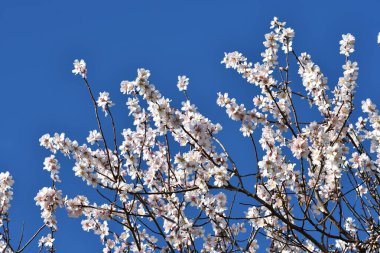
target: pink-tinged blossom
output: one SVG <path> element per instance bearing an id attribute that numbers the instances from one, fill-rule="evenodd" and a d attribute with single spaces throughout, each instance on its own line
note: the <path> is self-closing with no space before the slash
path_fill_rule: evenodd
<path id="1" fill-rule="evenodd" d="M 134 82 L 126 81 L 122 81 L 120 85 L 120 92 L 122 92 L 124 94 L 131 94 L 134 90 L 134 86 L 135 86 Z"/>
<path id="2" fill-rule="evenodd" d="M 236 69 L 239 65 L 247 60 L 242 54 L 236 51 L 229 53 L 225 53 L 224 59 L 220 62 L 226 65 L 226 68 L 231 68 Z"/>
<path id="3" fill-rule="evenodd" d="M 53 247 L 53 244 L 55 240 L 55 238 L 53 238 L 51 234 L 49 234 L 46 236 L 41 237 L 38 243 L 39 248 L 40 247 L 44 247 L 43 246 L 49 249 L 49 248 Z"/>
<path id="4" fill-rule="evenodd" d="M 40 206 L 42 212 L 41 213 L 41 217 L 44 221 L 47 226 L 52 228 L 57 229 L 57 222 L 55 214 L 55 210 L 59 207 L 63 207 L 62 191 L 49 187 L 44 187 L 39 191 L 34 199 L 36 203 L 36 205 Z"/>
<path id="5" fill-rule="evenodd" d="M 90 205 L 89 204 L 89 202 L 85 196 L 80 195 L 78 196 L 77 196 L 73 199 L 69 199 L 65 201 L 66 210 L 67 210 L 69 216 L 72 217 L 78 217 L 82 215 L 84 211 L 84 206 Z"/>
<path id="6" fill-rule="evenodd" d="M 371 99 L 368 98 L 364 101 L 362 101 L 362 109 L 364 113 L 373 114 L 377 113 L 376 105 L 372 103 Z"/>
<path id="7" fill-rule="evenodd" d="M 187 87 L 189 83 L 189 78 L 187 78 L 187 77 L 183 75 L 184 76 L 178 76 L 178 79 L 177 86 L 180 92 L 181 91 L 186 91 L 187 89 Z"/>
<path id="8" fill-rule="evenodd" d="M 293 139 L 290 143 L 290 148 L 295 158 L 299 159 L 302 157 L 306 158 L 309 153 L 307 139 L 303 137 L 299 136 L 296 137 L 298 138 Z"/>
<path id="9" fill-rule="evenodd" d="M 12 187 L 14 183 L 13 179 L 9 172 L 5 172 L 1 172 L 0 175 L 0 225 L 1 228 L 2 224 L 2 219 L 1 219 L 3 214 L 7 213 L 11 205 L 10 204 L 11 199 L 12 201 L 13 195 L 13 191 Z"/>
<path id="10" fill-rule="evenodd" d="M 342 40 L 338 43 L 340 43 L 340 54 L 342 54 L 348 57 L 349 55 L 355 51 L 354 48 L 355 42 L 355 38 L 352 34 L 348 33 L 349 34 L 343 34 L 342 36 Z"/>
<path id="11" fill-rule="evenodd" d="M 295 33 L 293 29 L 291 28 L 284 28 L 281 33 L 280 36 L 280 41 L 283 43 L 282 50 L 284 50 L 284 52 L 289 53 L 291 50 L 292 52 L 292 41 L 295 36 Z"/>
<path id="12" fill-rule="evenodd" d="M 270 23 L 270 29 L 279 28 L 284 27 L 286 24 L 286 22 L 280 22 L 278 18 L 279 17 L 274 17 L 272 21 Z"/>
<path id="13" fill-rule="evenodd" d="M 102 108 L 102 109 L 105 113 L 107 116 L 107 110 L 114 105 L 111 100 L 108 92 L 100 92 L 99 95 L 97 102 L 97 105 Z"/>
<path id="14" fill-rule="evenodd" d="M 73 68 L 72 73 L 76 75 L 79 74 L 83 77 L 81 78 L 85 78 L 87 77 L 87 73 L 86 62 L 82 59 L 80 60 L 76 59 L 73 64 L 74 66 L 74 70 Z"/>
<path id="15" fill-rule="evenodd" d="M 248 123 L 243 123 L 241 128 L 240 129 L 241 133 L 242 131 L 243 136 L 248 137 L 252 134 L 255 128 L 255 126 L 250 122 L 246 122 Z"/>
<path id="16" fill-rule="evenodd" d="M 61 182 L 58 175 L 60 167 L 60 165 L 54 155 L 49 156 L 51 157 L 46 157 L 44 161 L 44 168 L 42 169 L 46 170 L 51 173 L 51 177 L 53 181 Z"/>
<path id="17" fill-rule="evenodd" d="M 102 141 L 102 137 L 100 133 L 96 130 L 93 130 L 89 132 L 89 136 L 87 138 L 87 142 L 91 144 L 92 145 L 96 142 L 100 141 L 101 139 Z"/>
<path id="18" fill-rule="evenodd" d="M 65 207 L 69 217 L 81 217 L 82 229 L 98 235 L 103 245 L 103 252 L 154 252 L 161 248 L 161 252 L 175 251 L 195 251 L 199 244 L 200 252 L 256 252 L 260 238 L 277 238 L 268 245 L 267 252 L 304 252 L 347 251 L 355 248 L 348 235 L 357 240 L 357 230 L 372 236 L 371 226 L 378 223 L 378 217 L 360 222 L 359 214 L 350 215 L 350 208 L 342 207 L 342 218 L 352 216 L 359 221 L 355 224 L 353 217 L 334 223 L 338 213 L 337 204 L 359 204 L 358 197 L 369 206 L 376 188 L 380 164 L 380 117 L 375 105 L 368 99 L 362 102 L 362 110 L 366 114 L 355 121 L 351 115 L 354 106 L 353 99 L 357 85 L 359 69 L 357 61 L 346 59 L 342 67 L 342 76 L 331 90 L 321 69 L 307 53 L 296 54 L 293 50 L 294 30 L 274 17 L 269 34 L 265 34 L 260 61 L 251 63 L 240 52 L 225 53 L 222 63 L 238 72 L 248 83 L 254 85 L 251 103 L 243 104 L 227 93 L 218 92 L 216 104 L 224 109 L 230 119 L 237 122 L 242 135 L 248 137 L 253 149 L 251 162 L 243 168 L 239 160 L 235 162 L 231 156 L 239 146 L 224 146 L 217 134 L 223 127 L 204 116 L 191 101 L 174 102 L 162 94 L 150 80 L 150 70 L 139 68 L 135 79 L 120 82 L 120 92 L 124 94 L 131 125 L 116 134 L 107 151 L 103 145 L 93 145 L 104 137 L 96 130 L 90 131 L 86 145 L 68 138 L 64 133 L 46 134 L 40 138 L 40 144 L 54 154 L 60 153 L 73 159 L 73 173 L 101 194 L 104 201 L 90 202 L 86 196 L 79 195 L 73 198 L 63 198 L 61 192 L 53 187 L 41 189 L 35 199 L 42 211 L 42 218 L 49 227 L 56 228 L 55 212 L 58 207 Z M 311 238 L 303 236 L 308 227 L 324 228 L 338 225 L 330 231 L 342 231 L 343 240 L 336 240 L 335 246 L 311 239 L 321 230 L 310 231 Z M 306 123 L 303 114 L 296 115 L 296 108 L 302 104 L 319 110 L 320 119 Z M 354 37 L 347 33 L 341 42 L 341 52 L 348 57 L 354 50 Z M 45 158 L 44 169 L 56 176 L 60 167 L 55 155 Z M 101 92 L 97 103 L 106 113 L 113 104 L 107 92 Z M 73 73 L 86 77 L 87 70 L 84 61 L 76 61 Z M 179 76 L 177 86 L 180 91 L 186 91 L 189 79 L 185 76 Z M 5 194 L 0 194 L 3 206 L 11 197 L 11 188 L 6 186 Z M 291 73 L 289 81 L 286 74 L 294 72 L 295 61 L 298 65 L 299 81 Z M 345 184 L 347 173 L 359 183 Z M 114 221 L 124 226 L 122 231 L 114 231 Z M 293 225 L 299 228 L 296 232 L 297 238 L 289 236 Z M 146 227 L 158 225 L 161 236 Z M 8 183 L 13 182 L 8 176 L 1 175 Z M 370 148 L 366 149 L 365 141 L 369 141 Z M 258 143 L 253 139 L 261 134 Z M 244 201 L 238 200 L 243 195 Z"/>

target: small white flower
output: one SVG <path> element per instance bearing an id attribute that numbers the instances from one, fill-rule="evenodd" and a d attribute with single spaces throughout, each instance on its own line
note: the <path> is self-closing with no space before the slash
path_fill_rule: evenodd
<path id="1" fill-rule="evenodd" d="M 187 77 L 183 75 L 184 76 L 178 76 L 178 81 L 177 86 L 180 92 L 181 91 L 186 91 L 187 89 L 187 87 L 189 83 L 189 78 L 187 78 Z"/>
<path id="2" fill-rule="evenodd" d="M 309 153 L 308 145 L 307 140 L 299 136 L 298 135 L 295 139 L 294 137 L 290 143 L 290 148 L 295 158 L 299 159 L 302 157 L 306 157 Z"/>
<path id="3" fill-rule="evenodd" d="M 342 54 L 348 57 L 349 55 L 355 51 L 354 48 L 355 41 L 355 37 L 352 34 L 348 33 L 349 34 L 344 34 L 342 35 L 342 39 L 340 42 L 340 54 Z"/>
<path id="4" fill-rule="evenodd" d="M 362 196 L 366 194 L 367 194 L 368 191 L 367 188 L 361 185 L 360 185 L 357 190 L 357 192 L 358 192 L 360 196 Z"/>
<path id="5" fill-rule="evenodd" d="M 89 136 L 87 138 L 87 142 L 91 144 L 92 145 L 96 142 L 101 140 L 102 138 L 101 134 L 96 130 L 94 130 L 89 132 Z"/>
<path id="6" fill-rule="evenodd" d="M 355 220 L 351 217 L 348 217 L 345 221 L 344 225 L 346 230 L 350 233 L 356 233 L 357 230 L 354 223 Z"/>
<path id="7" fill-rule="evenodd" d="M 224 53 L 225 55 L 223 60 L 224 61 L 220 62 L 226 65 L 226 68 L 231 68 L 236 69 L 241 62 L 245 62 L 247 59 L 240 53 L 236 51 L 229 53 Z"/>
<path id="8" fill-rule="evenodd" d="M 131 94 L 134 89 L 135 84 L 134 82 L 126 81 L 122 81 L 120 85 L 120 91 L 124 94 Z"/>
<path id="9" fill-rule="evenodd" d="M 73 68 L 72 73 L 76 75 L 79 74 L 83 77 L 81 78 L 86 78 L 87 74 L 87 70 L 85 61 L 82 59 L 80 60 L 76 59 L 73 64 L 74 66 L 74 70 Z"/>
<path id="10" fill-rule="evenodd" d="M 336 239 L 336 243 L 335 247 L 338 249 L 344 250 L 346 248 L 347 244 L 347 243 L 343 241 L 338 239 L 337 241 Z"/>
<path id="11" fill-rule="evenodd" d="M 55 239 L 54 237 L 53 239 L 51 234 L 49 234 L 45 237 L 41 237 L 41 238 L 38 243 L 39 248 L 40 247 L 43 246 L 51 248 L 53 245 L 53 243 Z"/>
<path id="12" fill-rule="evenodd" d="M 99 95 L 97 102 L 97 105 L 102 108 L 102 109 L 105 113 L 107 116 L 107 110 L 108 108 L 113 106 L 114 105 L 110 99 L 109 94 L 108 92 L 100 92 Z"/>

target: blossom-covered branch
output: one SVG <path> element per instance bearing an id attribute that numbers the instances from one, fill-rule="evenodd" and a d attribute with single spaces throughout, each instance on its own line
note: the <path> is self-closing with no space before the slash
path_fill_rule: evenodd
<path id="1" fill-rule="evenodd" d="M 45 224 L 52 231 L 40 240 L 40 245 L 54 252 L 54 237 L 59 226 L 55 214 L 58 208 L 65 207 L 70 217 L 81 217 L 82 229 L 99 235 L 104 252 L 255 252 L 266 249 L 270 252 L 378 252 L 380 248 L 380 196 L 378 186 L 380 182 L 380 114 L 370 99 L 362 101 L 360 117 L 353 119 L 359 64 L 350 58 L 355 51 L 355 37 L 350 34 L 343 35 L 338 52 L 343 55 L 341 76 L 335 85 L 329 87 L 327 78 L 308 53 L 296 54 L 295 31 L 274 17 L 263 44 L 265 49 L 261 54 L 262 61 L 253 64 L 242 54 L 236 51 L 225 54 L 222 62 L 226 68 L 235 69 L 248 83 L 257 87 L 259 94 L 252 97 L 252 105 L 241 104 L 227 93 L 217 93 L 217 105 L 225 109 L 228 117 L 239 123 L 241 133 L 252 146 L 252 157 L 246 158 L 253 163 L 249 168 L 241 167 L 240 162 L 232 157 L 228 147 L 218 135 L 223 127 L 204 116 L 192 102 L 188 93 L 189 77 L 182 75 L 178 76 L 177 88 L 185 95 L 179 109 L 151 83 L 151 72 L 140 67 L 134 80 L 121 82 L 120 91 L 126 95 L 126 103 L 134 127 L 122 128 L 112 114 L 113 103 L 108 92 L 100 92 L 98 98 L 94 98 L 85 60 L 75 60 L 73 73 L 81 76 L 88 91 L 94 107 L 97 129 L 90 131 L 85 144 L 68 138 L 64 133 L 46 134 L 40 138 L 40 144 L 53 153 L 44 160 L 44 169 L 50 173 L 53 186 L 41 188 L 35 199 Z M 57 159 L 59 154 L 72 159 L 74 174 L 94 189 L 99 198 L 93 202 L 83 195 L 65 196 L 60 186 L 65 184 L 59 178 L 60 165 Z M 1 214 L 4 218 L 11 195 L 10 188 L 13 182 L 8 174 L 0 174 L 0 200 L 5 203 Z M 313 121 L 306 121 L 301 107 L 309 107 L 315 117 Z M 5 231 L 0 241 L 9 252 L 13 252 Z M 108 131 L 104 124 L 111 124 L 112 130 Z M 102 118 L 100 106 L 106 117 Z"/>

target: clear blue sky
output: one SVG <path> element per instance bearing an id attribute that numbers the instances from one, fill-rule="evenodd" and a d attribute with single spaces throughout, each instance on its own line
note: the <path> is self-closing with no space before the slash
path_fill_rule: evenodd
<path id="1" fill-rule="evenodd" d="M 27 236 L 41 224 L 40 212 L 33 199 L 39 188 L 50 185 L 49 174 L 41 170 L 44 157 L 50 154 L 39 146 L 38 139 L 44 133 L 65 132 L 73 139 L 83 142 L 89 131 L 96 128 L 93 112 L 87 92 L 80 78 L 71 74 L 73 59 L 82 58 L 87 61 L 90 80 L 96 92 L 107 90 L 116 104 L 116 114 L 119 130 L 129 122 L 124 98 L 119 91 L 120 80 L 135 79 L 137 67 L 145 67 L 152 71 L 152 80 L 165 96 L 173 98 L 174 104 L 178 104 L 180 94 L 176 88 L 177 76 L 184 74 L 190 78 L 189 95 L 203 113 L 224 126 L 221 136 L 242 166 L 253 164 L 253 157 L 244 151 L 251 149 L 249 142 L 238 133 L 239 126 L 228 120 L 223 110 L 216 105 L 216 92 L 226 91 L 248 104 L 253 95 L 258 92 L 257 88 L 249 85 L 234 72 L 226 69 L 220 63 L 224 52 L 239 50 L 252 61 L 260 60 L 259 54 L 263 49 L 262 43 L 264 33 L 268 32 L 270 20 L 276 15 L 297 31 L 294 46 L 297 52 L 307 51 L 329 79 L 329 85 L 334 86 L 341 73 L 341 66 L 344 60 L 339 53 L 339 42 L 341 34 L 350 32 L 357 38 L 356 51 L 352 57 L 359 62 L 359 88 L 357 94 L 357 108 L 361 99 L 369 96 L 380 106 L 378 73 L 380 69 L 380 47 L 377 43 L 377 34 L 380 30 L 380 1 L 323 1 L 247 1 L 200 0 L 196 1 L 107 1 L 93 0 L 79 1 L 37 0 L 0 0 L 0 78 L 2 107 L 0 130 L 0 171 L 10 170 L 16 182 L 14 186 L 15 197 L 12 203 L 12 233 L 17 236 L 24 221 Z M 69 219 L 60 211 L 56 244 L 59 252 L 101 252 L 98 237 L 90 233 L 82 232 L 79 219 Z M 64 194 L 87 193 L 81 179 L 73 177 L 72 162 L 60 157 Z M 26 252 L 37 252 L 35 244 Z"/>

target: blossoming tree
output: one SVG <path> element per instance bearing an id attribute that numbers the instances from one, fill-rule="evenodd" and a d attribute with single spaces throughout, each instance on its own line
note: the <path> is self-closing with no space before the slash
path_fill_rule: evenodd
<path id="1" fill-rule="evenodd" d="M 83 230 L 93 232 L 100 237 L 104 253 L 111 252 L 257 252 L 258 248 L 272 252 L 379 252 L 380 172 L 380 115 L 369 98 L 361 103 L 362 116 L 353 120 L 355 86 L 358 74 L 358 64 L 350 59 L 354 49 L 355 38 L 350 34 L 343 35 L 340 44 L 340 53 L 344 55 L 343 72 L 337 84 L 329 88 L 326 77 L 307 53 L 297 54 L 293 47 L 294 31 L 275 17 L 271 24 L 271 30 L 265 37 L 262 62 L 252 64 L 239 52 L 226 53 L 222 63 L 240 73 L 247 81 L 260 89 L 261 93 L 252 98 L 253 103 L 250 109 L 225 93 L 217 93 L 217 104 L 224 109 L 230 118 L 241 123 L 240 131 L 252 145 L 255 162 L 250 171 L 240 168 L 217 135 L 223 126 L 212 122 L 199 112 L 186 93 L 190 79 L 179 75 L 177 87 L 186 96 L 181 108 L 175 108 L 169 99 L 163 96 L 149 80 L 150 70 L 138 69 L 135 81 L 121 81 L 120 91 L 128 97 L 126 103 L 135 127 L 123 129 L 121 135 L 116 131 L 117 121 L 112 114 L 113 103 L 108 92 L 101 92 L 96 100 L 89 81 L 86 64 L 83 60 L 75 60 L 73 73 L 83 78 L 95 110 L 97 129 L 90 132 L 85 145 L 66 137 L 64 133 L 42 136 L 39 143 L 53 153 L 44 160 L 44 169 L 50 173 L 53 186 L 41 188 L 34 200 L 40 208 L 44 224 L 26 244 L 12 245 L 7 230 L 9 203 L 12 197 L 12 178 L 8 172 L 0 173 L 0 203 L 1 227 L 5 228 L 0 234 L 0 248 L 4 252 L 22 252 L 46 227 L 49 232 L 39 240 L 39 249 L 54 252 L 54 238 L 57 234 L 56 208 L 65 208 L 70 217 L 81 217 Z M 98 193 L 98 202 L 90 202 L 86 196 L 64 196 L 60 188 L 58 153 L 74 160 L 73 172 Z M 303 103 L 316 109 L 320 116 L 314 121 L 305 123 L 297 105 Z M 300 83 L 289 79 L 290 66 L 297 64 Z M 112 132 L 104 132 L 103 121 L 110 120 Z M 255 140 L 253 132 L 261 134 L 261 139 Z"/>

